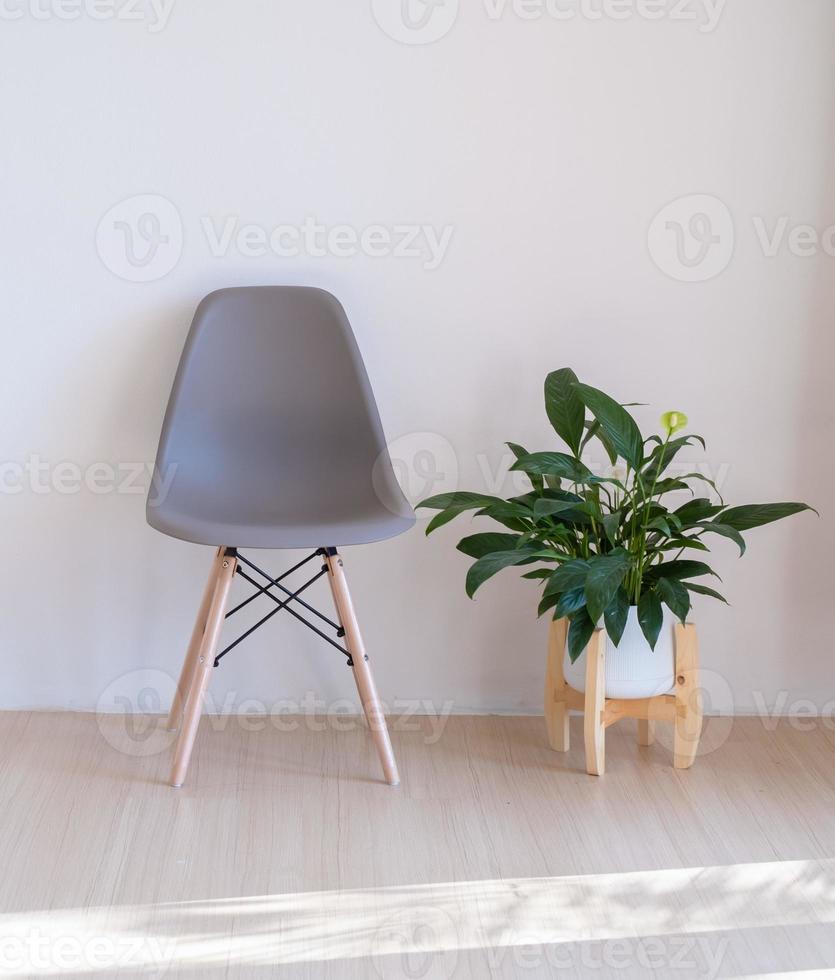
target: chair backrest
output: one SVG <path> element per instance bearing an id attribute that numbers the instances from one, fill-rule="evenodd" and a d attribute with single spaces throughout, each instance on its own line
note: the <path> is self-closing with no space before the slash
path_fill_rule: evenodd
<path id="1" fill-rule="evenodd" d="M 148 509 L 149 523 L 168 531 L 171 513 L 250 526 L 279 522 L 314 523 L 324 507 L 361 516 L 379 507 L 412 521 L 412 513 L 394 477 L 376 404 L 356 342 L 342 306 L 331 294 L 317 288 L 271 286 L 222 289 L 207 296 L 197 309 L 175 379 L 162 430 L 156 466 L 159 483 L 171 482 L 163 499 Z"/>

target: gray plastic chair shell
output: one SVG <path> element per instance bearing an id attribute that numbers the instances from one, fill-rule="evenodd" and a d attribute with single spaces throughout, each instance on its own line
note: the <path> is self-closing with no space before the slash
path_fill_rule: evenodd
<path id="1" fill-rule="evenodd" d="M 146 516 L 150 526 L 177 538 L 206 545 L 258 548 L 336 547 L 385 539 L 406 531 L 415 522 L 414 514 L 396 481 L 374 397 L 353 333 L 341 304 L 327 291 L 309 287 L 269 286 L 221 289 L 208 295 L 198 306 L 179 365 L 164 420 L 156 463 L 156 487 L 168 487 L 165 493 L 149 493 Z"/>

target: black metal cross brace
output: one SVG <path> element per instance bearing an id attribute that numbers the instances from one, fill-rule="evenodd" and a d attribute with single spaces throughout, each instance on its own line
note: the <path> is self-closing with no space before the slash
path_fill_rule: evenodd
<path id="1" fill-rule="evenodd" d="M 347 659 L 348 666 L 354 666 L 350 652 L 290 606 L 290 602 L 296 602 L 333 629 L 339 639 L 345 635 L 344 629 L 338 624 L 300 598 L 301 594 L 328 572 L 326 563 L 313 577 L 293 592 L 280 583 L 310 561 L 327 554 L 326 549 L 318 549 L 310 555 L 276 578 L 272 577 L 234 549 L 228 549 L 228 555 L 237 559 L 239 563 L 235 571 L 257 590 L 253 594 L 225 614 L 227 619 L 242 609 L 261 595 L 267 595 L 277 606 L 230 644 L 215 657 L 214 666 L 218 666 L 219 662 L 234 648 L 280 611 L 285 609 L 294 617 L 331 645 L 340 651 Z M 266 584 L 261 584 L 242 569 L 241 563 L 266 580 Z M 286 598 L 280 598 L 270 590 L 276 587 Z"/>

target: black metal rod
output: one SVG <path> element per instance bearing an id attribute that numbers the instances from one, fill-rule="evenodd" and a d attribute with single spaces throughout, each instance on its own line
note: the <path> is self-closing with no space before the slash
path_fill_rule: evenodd
<path id="1" fill-rule="evenodd" d="M 228 646 L 215 658 L 214 665 L 217 666 L 223 657 L 261 626 L 283 609 L 288 608 L 288 603 L 297 598 L 299 594 L 308 588 L 327 572 L 323 569 L 301 587 L 286 600 L 281 600 L 274 596 L 269 596 L 278 604 L 275 608 Z M 246 573 L 241 573 L 244 578 L 252 584 L 258 586 Z M 287 610 L 293 614 L 292 609 Z"/>
<path id="2" fill-rule="evenodd" d="M 276 578 L 269 581 L 268 585 L 258 586 L 257 592 L 226 613 L 225 618 L 229 618 L 243 608 L 253 601 L 261 594 L 271 587 L 278 584 L 294 572 L 318 556 L 318 552 L 314 552 L 291 568 Z M 237 555 L 239 561 L 243 561 L 249 564 L 243 556 Z"/>
<path id="3" fill-rule="evenodd" d="M 278 606 L 265 616 L 217 655 L 214 662 L 214 666 L 217 667 L 223 658 L 245 639 L 280 611 L 284 607 Z"/>
<path id="4" fill-rule="evenodd" d="M 284 609 L 320 637 L 343 654 L 352 666 L 352 657 L 349 651 L 307 620 L 288 605 L 291 599 L 281 600 L 267 591 L 267 594 L 278 606 L 261 622 L 264 622 L 276 613 Z M 324 569 L 298 591 L 302 591 L 328 571 Z M 252 585 L 259 584 L 244 572 L 240 571 L 241 576 Z M 261 623 L 252 628 L 257 628 Z M 224 653 L 228 652 L 229 647 Z"/>
<path id="5" fill-rule="evenodd" d="M 273 580 L 270 575 L 255 565 L 249 560 L 242 555 L 238 554 L 238 559 L 265 578 L 269 583 L 263 591 L 268 595 L 267 589 L 274 585 L 286 595 L 291 597 L 292 593 L 287 588 L 280 584 L 279 580 Z M 303 600 L 297 599 L 298 603 L 333 628 L 337 633 L 341 633 L 342 627 L 333 621 Z M 310 560 L 321 553 L 318 551 L 304 561 Z M 260 583 L 249 581 L 260 590 Z"/>

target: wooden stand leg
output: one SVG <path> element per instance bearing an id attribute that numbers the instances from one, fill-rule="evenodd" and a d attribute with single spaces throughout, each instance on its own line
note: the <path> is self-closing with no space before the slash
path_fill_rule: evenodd
<path id="1" fill-rule="evenodd" d="M 593 634 L 586 651 L 587 662 L 584 719 L 584 735 L 587 773 L 602 776 L 605 771 L 605 728 L 603 720 L 603 713 L 605 705 L 605 654 L 606 634 L 602 629 L 596 629 Z"/>
<path id="2" fill-rule="evenodd" d="M 353 662 L 353 673 L 362 705 L 377 748 L 386 781 L 391 785 L 399 784 L 399 775 L 382 707 L 379 700 L 373 676 L 369 664 L 344 572 L 342 559 L 332 548 L 325 557 L 329 572 L 328 577 L 339 619 L 345 631 L 346 643 Z"/>
<path id="3" fill-rule="evenodd" d="M 693 764 L 697 752 L 702 726 L 703 709 L 698 674 L 698 650 L 696 629 L 693 624 L 682 625 L 677 623 L 675 627 L 676 662 L 676 687 L 675 691 L 676 709 L 674 745 L 674 766 L 678 769 L 687 769 Z"/>
<path id="4" fill-rule="evenodd" d="M 549 636 L 549 650 L 545 684 L 544 711 L 549 743 L 554 751 L 567 752 L 570 746 L 569 723 L 569 712 L 566 700 L 566 683 L 563 669 L 567 628 L 567 620 L 563 618 L 551 622 Z"/>
<path id="5" fill-rule="evenodd" d="M 197 663 L 200 647 L 204 633 L 210 604 L 214 593 L 215 584 L 220 567 L 222 549 L 218 549 L 214 557 L 197 616 L 172 703 L 167 723 L 167 729 L 172 732 L 178 730 L 181 724 L 184 705 L 191 686 L 195 667 Z"/>
<path id="6" fill-rule="evenodd" d="M 639 746 L 651 746 L 655 740 L 655 722 L 648 719 L 638 719 L 638 730 L 637 741 Z"/>
<path id="7" fill-rule="evenodd" d="M 220 566 L 208 611 L 205 629 L 200 645 L 190 688 L 186 699 L 182 727 L 177 744 L 175 758 L 171 774 L 171 785 L 179 789 L 184 783 L 199 723 L 204 695 L 210 678 L 219 639 L 223 624 L 228 597 L 237 564 L 237 558 L 224 556 L 220 560 Z"/>

